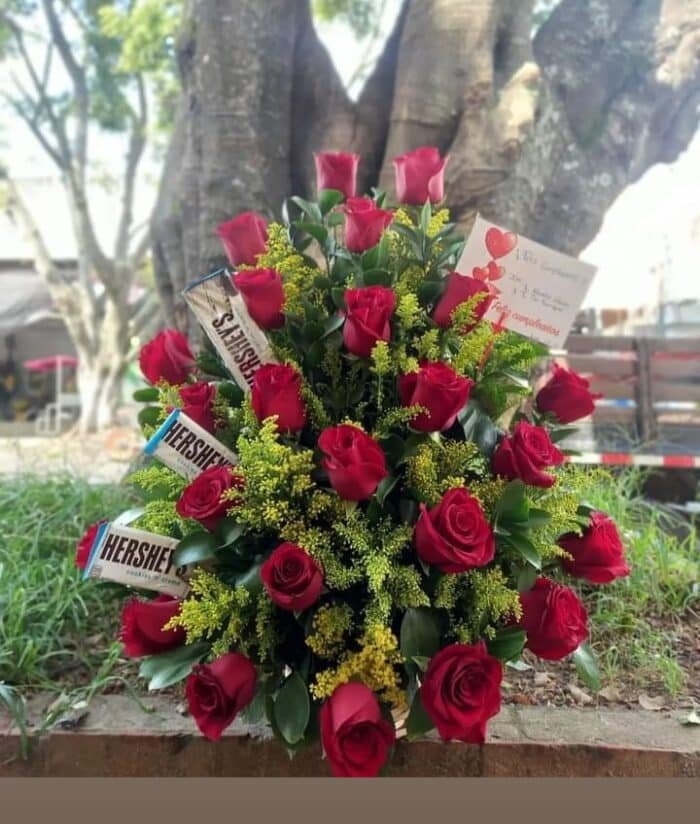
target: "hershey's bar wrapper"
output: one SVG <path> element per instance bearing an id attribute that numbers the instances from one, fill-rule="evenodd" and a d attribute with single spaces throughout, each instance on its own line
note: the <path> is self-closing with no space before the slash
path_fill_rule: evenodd
<path id="1" fill-rule="evenodd" d="M 237 291 L 228 272 L 221 269 L 191 284 L 183 291 L 183 296 L 239 386 L 246 391 L 250 391 L 254 374 L 262 364 L 277 362 L 265 333 L 250 316 L 242 297 Z"/>
<path id="2" fill-rule="evenodd" d="M 105 523 L 100 526 L 91 549 L 88 563 L 83 574 L 84 579 L 95 578 L 159 592 L 176 597 L 185 597 L 190 587 L 178 574 L 178 570 L 174 567 L 173 554 L 178 543 L 177 539 L 152 533 L 115 523 Z"/>
<path id="3" fill-rule="evenodd" d="M 233 465 L 237 464 L 237 456 L 210 433 L 183 413 L 181 409 L 174 409 L 144 447 L 145 454 L 156 457 L 168 467 L 189 480 L 193 479 L 206 469 L 217 466 Z"/>

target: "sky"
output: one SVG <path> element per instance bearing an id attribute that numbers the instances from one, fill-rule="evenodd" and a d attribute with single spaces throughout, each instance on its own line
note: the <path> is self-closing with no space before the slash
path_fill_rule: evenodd
<path id="1" fill-rule="evenodd" d="M 635 308 L 655 301 L 661 292 L 664 300 L 700 299 L 700 195 L 700 132 L 674 164 L 654 166 L 636 183 L 626 189 L 607 212 L 600 233 L 581 254 L 582 258 L 598 267 L 597 274 L 583 306 Z M 14 177 L 52 176 L 56 172 L 25 127 L 15 118 L 5 117 L 0 139 L 0 158 L 8 161 Z M 348 80 L 353 74 L 364 51 L 343 24 L 320 25 L 320 33 L 343 79 Z M 150 208 L 157 175 L 152 171 L 140 177 L 142 187 L 137 208 L 137 219 L 145 219 Z M 382 42 L 392 25 L 400 0 L 386 0 L 374 54 L 381 50 Z M 115 152 L 123 153 L 123 149 L 108 138 L 100 138 L 100 151 L 105 171 L 113 166 Z M 98 211 L 103 218 L 97 228 L 100 235 L 109 234 L 113 225 L 112 211 L 106 203 Z M 7 81 L 7 66 L 0 68 L 0 85 Z M 659 282 L 659 274 L 663 273 L 663 286 Z"/>

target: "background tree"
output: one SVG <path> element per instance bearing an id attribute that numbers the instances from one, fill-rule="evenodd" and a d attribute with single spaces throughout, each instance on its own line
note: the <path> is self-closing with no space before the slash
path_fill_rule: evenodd
<path id="1" fill-rule="evenodd" d="M 147 228 L 134 226 L 134 199 L 147 145 L 155 127 L 165 120 L 174 88 L 172 35 L 179 17 L 179 3 L 168 0 L 144 0 L 128 3 L 99 0 L 39 0 L 5 0 L 0 7 L 0 42 L 6 59 L 14 61 L 13 87 L 2 94 L 7 105 L 23 120 L 57 170 L 66 193 L 78 254 L 77 278 L 54 265 L 41 230 L 12 176 L 12 168 L 5 169 L 5 206 L 22 226 L 32 246 L 36 270 L 43 278 L 74 342 L 79 359 L 80 427 L 84 432 L 114 423 L 123 376 L 137 336 L 158 317 L 158 306 L 151 289 L 135 304 L 129 297 L 150 246 Z M 110 174 L 118 179 L 114 215 L 114 243 L 108 251 L 99 242 L 90 203 L 90 164 L 99 148 L 99 134 L 121 135 L 124 156 L 111 165 Z"/>
<path id="2" fill-rule="evenodd" d="M 392 157 L 425 143 L 450 153 L 447 198 L 456 216 L 466 227 L 476 210 L 526 235 L 575 254 L 595 236 L 606 210 L 622 190 L 654 163 L 674 161 L 697 128 L 700 97 L 700 4 L 673 0 L 565 0 L 535 4 L 534 0 L 404 0 L 396 24 L 357 101 L 350 99 L 314 29 L 309 0 L 186 0 L 177 52 L 183 87 L 153 223 L 156 276 L 168 323 L 187 323 L 178 293 L 185 283 L 223 261 L 214 226 L 239 211 L 254 208 L 275 216 L 289 193 L 309 194 L 313 186 L 312 150 L 351 149 L 362 153 L 361 185 L 392 189 Z M 316 13 L 355 15 L 355 26 L 366 26 L 371 3 L 361 0 L 314 0 Z"/>

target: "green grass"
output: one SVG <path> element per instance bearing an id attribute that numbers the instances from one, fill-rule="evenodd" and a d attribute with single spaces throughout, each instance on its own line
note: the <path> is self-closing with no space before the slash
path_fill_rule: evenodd
<path id="1" fill-rule="evenodd" d="M 700 602 L 700 552 L 697 533 L 680 514 L 646 500 L 639 494 L 645 474 L 640 469 L 622 471 L 611 484 L 597 486 L 588 496 L 591 503 L 612 516 L 617 523 L 624 541 L 631 572 L 630 576 L 603 587 L 582 587 L 584 598 L 590 615 L 592 639 L 604 677 L 612 683 L 624 672 L 626 680 L 642 687 L 657 680 L 674 696 L 685 687 L 685 675 L 678 659 L 678 634 L 689 621 L 697 622 Z"/>
<path id="2" fill-rule="evenodd" d="M 75 545 L 87 525 L 103 517 L 112 518 L 129 505 L 129 492 L 117 486 L 92 486 L 75 478 L 27 476 L 0 480 L 0 682 L 30 689 L 61 690 L 64 684 L 88 683 L 104 672 L 104 660 L 113 658 L 108 654 L 117 628 L 118 606 L 124 596 L 120 587 L 82 580 L 74 562 Z"/>

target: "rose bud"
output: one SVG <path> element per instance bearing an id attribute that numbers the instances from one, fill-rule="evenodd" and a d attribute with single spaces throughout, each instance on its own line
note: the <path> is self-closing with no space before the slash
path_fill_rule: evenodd
<path id="1" fill-rule="evenodd" d="M 216 427 L 216 423 L 213 411 L 213 403 L 216 397 L 216 386 L 202 380 L 192 384 L 181 387 L 179 392 L 182 403 L 182 412 L 212 434 Z"/>
<path id="2" fill-rule="evenodd" d="M 232 219 L 222 223 L 218 226 L 216 232 L 222 243 L 231 266 L 236 267 L 240 265 L 256 265 L 257 257 L 265 252 L 268 237 L 267 232 L 267 220 L 261 215 L 252 211 L 243 213 Z"/>
<path id="3" fill-rule="evenodd" d="M 438 148 L 433 147 L 422 147 L 397 157 L 393 161 L 395 172 L 395 182 L 397 198 L 401 203 L 411 205 L 423 205 L 428 200 L 432 203 L 440 203 L 444 198 L 444 172 L 448 157 L 441 158 Z"/>
<path id="4" fill-rule="evenodd" d="M 350 252 L 360 253 L 372 248 L 378 244 L 385 229 L 393 219 L 392 211 L 380 209 L 370 197 L 348 197 L 344 209 L 346 215 L 345 230 L 345 245 Z"/>
<path id="5" fill-rule="evenodd" d="M 561 464 L 564 460 L 564 455 L 553 445 L 547 432 L 544 428 L 532 425 L 525 421 L 520 421 L 515 427 L 512 434 L 503 438 L 492 456 L 492 468 L 494 473 L 510 480 L 518 478 L 528 485 L 547 488 L 555 484 L 555 477 L 544 472 L 545 468 Z"/>
<path id="6" fill-rule="evenodd" d="M 132 597 L 124 604 L 121 617 L 120 640 L 124 646 L 124 652 L 127 657 L 141 657 L 159 654 L 184 645 L 186 638 L 185 630 L 181 627 L 167 630 L 162 629 L 180 610 L 181 601 L 166 595 L 160 595 L 150 601 Z"/>
<path id="7" fill-rule="evenodd" d="M 247 309 L 252 318 L 262 329 L 271 330 L 280 328 L 284 323 L 284 316 L 282 312 L 285 301 L 285 297 L 282 280 L 280 273 L 273 269 L 255 269 L 238 272 L 231 278 L 236 288 L 241 294 Z"/>
<path id="8" fill-rule="evenodd" d="M 88 527 L 80 539 L 76 546 L 75 559 L 75 565 L 82 570 L 87 566 L 91 549 L 95 540 L 97 533 L 101 525 L 107 521 L 102 520 L 93 524 Z"/>
<path id="9" fill-rule="evenodd" d="M 360 357 L 369 357 L 375 344 L 379 341 L 389 342 L 391 335 L 390 321 L 396 305 L 396 296 L 392 289 L 380 286 L 349 289 L 345 291 L 345 322 L 343 328 L 343 342 L 348 351 Z"/>
<path id="10" fill-rule="evenodd" d="M 292 543 L 283 543 L 277 547 L 262 565 L 260 575 L 264 587 L 271 600 L 281 608 L 290 611 L 303 611 L 315 603 L 319 598 L 323 584 L 322 570 L 313 558 L 302 548 Z"/>
<path id="11" fill-rule="evenodd" d="M 558 660 L 575 651 L 588 637 L 587 612 L 577 595 L 568 587 L 560 585 L 545 577 L 539 577 L 531 589 L 519 595 L 523 611 L 520 625 L 527 634 L 526 647 L 539 657 L 548 660 Z"/>
<path id="12" fill-rule="evenodd" d="M 238 653 L 232 652 L 224 655 L 210 664 L 196 665 L 187 679 L 185 689 L 189 709 L 201 733 L 210 740 L 219 740 L 223 731 L 233 722 L 237 714 L 252 702 L 255 695 L 257 680 L 255 667 L 248 658 Z"/>
<path id="13" fill-rule="evenodd" d="M 358 427 L 346 424 L 324 429 L 319 438 L 318 445 L 324 456 L 321 462 L 322 468 L 328 473 L 330 484 L 341 498 L 352 501 L 366 500 L 373 495 L 381 481 L 389 475 L 384 454 L 378 443 Z"/>
<path id="14" fill-rule="evenodd" d="M 388 758 L 395 741 L 395 727 L 383 717 L 379 703 L 370 689 L 360 682 L 350 682 L 337 687 L 320 709 L 320 725 L 322 745 L 334 777 L 376 777 Z"/>
<path id="15" fill-rule="evenodd" d="M 457 272 L 452 272 L 447 278 L 447 287 L 435 309 L 432 316 L 436 324 L 443 328 L 448 328 L 451 324 L 452 314 L 457 307 L 468 301 L 476 295 L 484 296 L 473 307 L 473 322 L 460 330 L 462 334 L 468 333 L 482 318 L 489 309 L 493 296 L 483 282 L 475 278 L 462 275 Z"/>
<path id="16" fill-rule="evenodd" d="M 603 512 L 593 512 L 590 523 L 581 536 L 571 533 L 562 536 L 557 543 L 571 555 L 573 559 L 562 559 L 563 568 L 572 575 L 597 584 L 608 583 L 617 578 L 629 575 L 630 569 L 624 557 L 624 548 L 614 521 Z"/>
<path id="17" fill-rule="evenodd" d="M 301 377 L 297 370 L 288 365 L 267 364 L 260 367 L 254 375 L 251 393 L 251 404 L 257 419 L 261 422 L 267 418 L 277 415 L 277 424 L 279 431 L 286 434 L 299 432 L 305 427 L 307 417 L 306 406 L 301 395 Z"/>
<path id="18" fill-rule="evenodd" d="M 335 152 L 322 152 L 314 154 L 317 184 L 317 190 L 334 189 L 342 192 L 346 199 L 354 197 L 356 192 L 356 178 L 360 155 L 355 153 Z"/>
<path id="19" fill-rule="evenodd" d="M 417 553 L 421 560 L 445 573 L 459 573 L 488 564 L 495 556 L 495 540 L 490 526 L 477 499 L 462 487 L 447 490 L 437 505 L 428 510 L 424 503 L 420 507 L 421 513 L 415 527 L 414 538 Z"/>
<path id="20" fill-rule="evenodd" d="M 595 400 L 602 398 L 602 394 L 589 392 L 589 381 L 574 371 L 566 369 L 554 363 L 553 368 L 553 375 L 537 394 L 535 401 L 537 409 L 542 413 L 552 413 L 559 423 L 567 424 L 592 414 L 595 408 Z"/>
<path id="21" fill-rule="evenodd" d="M 185 382 L 195 366 L 195 359 L 190 348 L 187 337 L 177 329 L 165 329 L 158 334 L 141 348 L 139 356 L 139 366 L 145 378 L 153 385 L 163 381 L 171 385 L 178 385 Z"/>
<path id="22" fill-rule="evenodd" d="M 195 519 L 208 530 L 212 531 L 226 515 L 228 510 L 234 506 L 235 502 L 223 498 L 224 493 L 233 488 L 241 489 L 243 485 L 242 478 L 227 466 L 216 466 L 205 470 L 188 484 L 183 491 L 176 505 L 176 511 L 181 517 Z"/>
<path id="23" fill-rule="evenodd" d="M 447 430 L 453 425 L 459 413 L 468 400 L 473 381 L 459 375 L 447 364 L 440 362 L 423 362 L 418 371 L 400 376 L 398 385 L 401 402 L 404 407 L 419 405 L 425 408 L 428 412 L 421 412 L 410 421 L 410 425 L 413 429 L 424 432 L 434 432 Z"/>
<path id="24" fill-rule="evenodd" d="M 487 721 L 500 711 L 501 695 L 502 666 L 500 662 L 488 654 L 485 643 L 481 639 L 478 643 L 471 645 L 456 643 L 444 647 L 431 658 L 424 676 L 419 696 L 427 713 L 444 741 L 457 740 L 473 743 L 484 743 Z"/>

